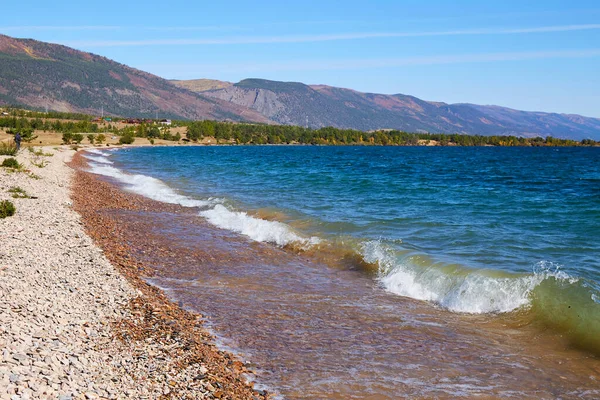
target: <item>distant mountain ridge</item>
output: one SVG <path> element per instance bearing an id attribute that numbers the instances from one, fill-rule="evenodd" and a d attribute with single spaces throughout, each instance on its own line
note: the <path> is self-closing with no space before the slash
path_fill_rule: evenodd
<path id="1" fill-rule="evenodd" d="M 363 130 L 396 129 L 414 132 L 453 133 L 491 135 L 512 135 L 529 137 L 540 136 L 552 136 L 579 140 L 588 138 L 600 140 L 600 119 L 564 114 L 520 111 L 498 106 L 485 106 L 470 104 L 450 104 L 424 101 L 413 96 L 400 94 L 390 95 L 367 93 L 323 85 L 307 85 L 295 82 L 282 82 L 257 79 L 246 79 L 234 84 L 223 83 L 222 88 L 202 90 L 203 95 L 223 100 L 250 108 L 278 123 L 305 126 L 316 128 L 330 126 Z M 178 85 L 185 81 L 173 82 Z"/>
<path id="2" fill-rule="evenodd" d="M 0 34 L 0 103 L 11 104 L 22 104 L 30 106 L 70 112 L 99 113 L 103 110 L 105 114 L 138 117 L 160 117 L 188 119 L 227 119 L 269 123 L 269 119 L 257 112 L 239 105 L 204 96 L 177 86 L 162 78 L 127 66 L 97 55 L 76 50 L 65 46 L 28 39 L 16 39 Z"/>
<path id="3" fill-rule="evenodd" d="M 226 120 L 297 125 L 317 128 L 328 126 L 361 130 L 395 129 L 413 132 L 453 133 L 490 135 L 549 136 L 578 140 L 589 139 L 600 140 L 600 119 L 564 114 L 519 111 L 503 107 L 468 104 L 451 104 L 425 101 L 412 96 L 400 94 L 390 95 L 367 93 L 323 85 L 308 85 L 296 82 L 282 82 L 259 79 L 247 79 L 234 83 L 205 79 L 186 81 L 170 81 L 116 62 L 104 57 L 76 50 L 65 46 L 28 39 L 16 39 L 0 34 L 0 104 L 22 104 L 42 109 L 97 114 L 102 110 L 105 114 L 120 116 Z"/>

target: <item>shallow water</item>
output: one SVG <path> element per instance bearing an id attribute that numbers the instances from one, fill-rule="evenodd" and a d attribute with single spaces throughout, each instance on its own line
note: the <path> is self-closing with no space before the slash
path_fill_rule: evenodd
<path id="1" fill-rule="evenodd" d="M 502 397 L 533 397 L 540 398 L 573 397 L 594 398 L 599 396 L 600 360 L 584 352 L 571 348 L 563 337 L 531 322 L 527 315 L 517 313 L 503 316 L 453 314 L 427 303 L 397 296 L 386 291 L 361 271 L 323 265 L 308 257 L 249 240 L 233 233 L 211 227 L 194 215 L 118 212 L 118 217 L 129 234 L 131 245 L 139 250 L 137 256 L 158 270 L 150 282 L 166 290 L 171 297 L 185 307 L 209 315 L 212 328 L 226 348 L 236 351 L 257 369 L 259 382 L 287 398 L 391 399 L 401 397 L 449 397 L 479 395 Z"/>
<path id="2" fill-rule="evenodd" d="M 481 394 L 510 397 L 598 397 L 600 363 L 597 358 L 600 317 L 598 298 L 600 187 L 600 151 L 593 149 L 474 149 L 271 147 L 199 147 L 134 149 L 93 155 L 92 170 L 115 180 L 126 188 L 157 200 L 189 206 L 184 217 L 175 215 L 123 213 L 120 217 L 131 229 L 132 243 L 140 248 L 139 255 L 161 272 L 152 280 L 186 306 L 212 315 L 214 328 L 225 344 L 241 352 L 261 369 L 260 380 L 290 398 L 392 398 L 400 396 L 456 396 Z M 158 243 L 170 252 L 150 251 Z"/>

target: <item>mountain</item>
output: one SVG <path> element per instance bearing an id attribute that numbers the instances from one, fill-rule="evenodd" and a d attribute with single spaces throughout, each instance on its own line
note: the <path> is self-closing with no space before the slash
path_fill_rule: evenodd
<path id="1" fill-rule="evenodd" d="M 483 106 L 471 104 L 451 104 L 425 101 L 412 96 L 400 94 L 390 95 L 357 92 L 353 90 L 321 85 L 306 85 L 302 83 L 269 81 L 260 79 L 245 79 L 233 85 L 222 83 L 220 88 L 206 86 L 199 90 L 185 84 L 185 80 L 173 83 L 201 92 L 204 96 L 222 100 L 250 108 L 278 123 L 305 126 L 316 128 L 330 126 L 363 130 L 396 129 L 414 132 L 453 133 L 489 135 L 512 135 L 529 137 L 540 136 L 551 136 L 579 140 L 588 138 L 600 141 L 600 119 L 564 114 L 520 111 L 497 106 Z"/>
<path id="2" fill-rule="evenodd" d="M 180 87 L 199 93 L 201 93 L 206 91 L 220 89 L 229 87 L 234 84 L 230 82 L 208 79 L 196 79 L 194 80 L 171 80 L 170 82 Z"/>
<path id="3" fill-rule="evenodd" d="M 307 85 L 303 83 L 248 79 L 235 83 L 204 79 L 188 81 L 170 81 L 99 56 L 60 45 L 0 35 L 0 104 L 20 104 L 53 110 L 97 114 L 102 109 L 105 114 L 132 117 L 153 117 L 157 115 L 162 118 L 227 120 L 297 125 L 317 128 L 327 126 L 363 130 L 396 129 L 414 132 L 434 132 L 490 135 L 551 136 L 580 140 L 586 138 L 600 140 L 600 119 L 564 114 L 520 111 L 502 107 L 430 102 L 403 94 L 389 95 L 368 93 L 322 85 Z"/>
<path id="4" fill-rule="evenodd" d="M 258 112 L 236 104 L 205 96 L 177 86 L 164 79 L 94 54 L 83 52 L 64 46 L 27 39 L 16 39 L 0 34 L 0 104 L 21 104 L 41 108 L 47 107 L 51 110 L 97 114 L 102 108 L 105 114 L 136 117 L 153 117 L 157 114 L 161 117 L 187 119 L 227 119 L 268 123 L 269 119 Z"/>

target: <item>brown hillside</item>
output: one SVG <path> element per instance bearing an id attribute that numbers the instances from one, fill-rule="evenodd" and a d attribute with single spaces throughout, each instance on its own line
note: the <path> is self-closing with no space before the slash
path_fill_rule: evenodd
<path id="1" fill-rule="evenodd" d="M 93 54 L 79 51 L 65 46 L 28 39 L 16 39 L 0 34 L 0 104 L 19 104 L 62 111 L 93 113 L 99 113 L 102 108 L 104 113 L 121 116 L 150 117 L 158 116 L 168 118 L 234 120 L 268 123 L 269 119 L 257 112 L 242 106 L 215 99 L 210 99 L 186 89 L 176 86 L 164 79 Z"/>

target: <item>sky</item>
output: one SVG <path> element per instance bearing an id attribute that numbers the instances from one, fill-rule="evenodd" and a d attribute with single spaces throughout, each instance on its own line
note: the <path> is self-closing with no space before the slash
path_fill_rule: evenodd
<path id="1" fill-rule="evenodd" d="M 132 2 L 107 0 L 100 2 L 46 1 L 33 0 L 25 3 L 7 1 L 2 6 L 0 33 L 19 38 L 28 38 L 61 44 L 97 54 L 168 79 L 191 79 L 206 78 L 236 82 L 246 77 L 329 85 L 376 93 L 413 95 L 425 100 L 457 103 L 494 104 L 522 110 L 571 113 L 600 118 L 600 1 L 516 1 L 432 0 L 410 1 L 269 1 L 156 1 Z"/>

